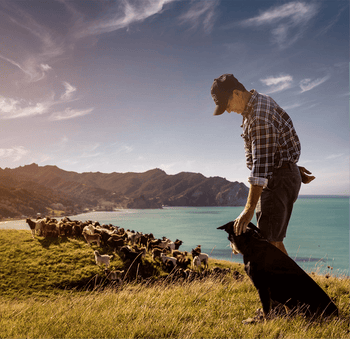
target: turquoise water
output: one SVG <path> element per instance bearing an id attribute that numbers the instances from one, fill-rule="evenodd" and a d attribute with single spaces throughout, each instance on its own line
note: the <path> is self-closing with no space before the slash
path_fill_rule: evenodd
<path id="1" fill-rule="evenodd" d="M 300 197 L 295 204 L 292 217 L 290 221 L 287 236 L 284 242 L 289 255 L 306 271 L 316 271 L 320 273 L 329 273 L 335 275 L 349 275 L 349 197 L 315 197 Z M 101 223 L 109 223 L 129 229 L 146 233 L 152 233 L 158 238 L 165 236 L 173 240 L 180 239 L 184 243 L 179 249 L 189 251 L 200 243 L 203 252 L 207 253 L 212 257 L 242 263 L 242 255 L 232 255 L 226 232 L 215 229 L 236 217 L 241 213 L 243 207 L 166 207 L 160 210 L 122 210 L 114 212 L 95 212 L 72 217 L 72 219 L 83 220 L 95 220 Z M 29 229 L 24 220 L 0 223 L 0 228 Z M 256 223 L 255 217 L 252 223 Z"/>

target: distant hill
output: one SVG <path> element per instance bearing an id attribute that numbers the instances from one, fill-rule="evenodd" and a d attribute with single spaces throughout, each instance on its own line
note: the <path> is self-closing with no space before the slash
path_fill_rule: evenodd
<path id="1" fill-rule="evenodd" d="M 245 204 L 249 189 L 242 183 L 228 181 L 220 177 L 212 177 L 208 178 L 199 173 L 182 172 L 175 175 L 169 175 L 159 169 L 153 169 L 143 173 L 103 173 L 97 172 L 79 173 L 61 170 L 56 166 L 40 166 L 32 164 L 12 169 L 0 169 L 0 213 L 2 218 L 41 213 L 50 213 L 54 210 L 60 210 L 64 212 L 78 213 L 87 210 L 112 210 L 118 208 L 160 208 L 165 205 L 170 206 L 240 206 Z"/>

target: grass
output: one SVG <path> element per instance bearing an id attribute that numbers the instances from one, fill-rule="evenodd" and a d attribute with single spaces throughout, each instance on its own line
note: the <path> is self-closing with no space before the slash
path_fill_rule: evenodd
<path id="1" fill-rule="evenodd" d="M 325 320 L 312 321 L 299 315 L 280 317 L 260 323 L 249 325 L 243 325 L 242 320 L 254 315 L 257 308 L 261 307 L 257 292 L 246 275 L 237 280 L 232 274 L 220 278 L 211 276 L 207 278 L 190 282 L 181 280 L 173 281 L 169 277 L 150 282 L 145 278 L 141 284 L 135 281 L 137 268 L 130 270 L 130 280 L 115 288 L 109 286 L 90 288 L 94 277 L 102 275 L 102 270 L 94 263 L 93 250 L 81 240 L 67 239 L 62 238 L 51 241 L 39 237 L 32 241 L 30 231 L 1 230 L 0 289 L 0 338 L 7 338 L 260 338 L 350 338 L 349 329 L 350 304 L 349 287 L 349 278 L 343 277 L 313 275 L 314 280 L 329 294 L 340 310 L 340 316 Z M 150 277 L 156 275 L 165 277 L 166 273 L 147 256 L 143 263 L 145 268 L 139 267 L 138 272 Z M 242 265 L 218 260 L 210 259 L 210 266 L 230 267 L 244 274 Z M 116 257 L 111 264 L 116 268 L 127 268 L 120 258 Z"/>

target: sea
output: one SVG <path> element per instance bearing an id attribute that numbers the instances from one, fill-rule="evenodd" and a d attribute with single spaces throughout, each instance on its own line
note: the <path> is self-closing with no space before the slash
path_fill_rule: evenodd
<path id="1" fill-rule="evenodd" d="M 339 196 L 300 196 L 295 204 L 284 243 L 290 257 L 308 273 L 313 272 L 320 274 L 328 274 L 341 277 L 349 277 L 349 197 Z M 244 262 L 241 254 L 234 255 L 231 250 L 226 231 L 217 230 L 218 227 L 238 217 L 244 207 L 165 207 L 161 209 L 123 209 L 111 212 L 91 212 L 69 217 L 74 220 L 88 220 L 97 221 L 101 224 L 110 224 L 145 233 L 152 233 L 157 238 L 166 237 L 174 241 L 178 239 L 184 241 L 179 250 L 190 251 L 198 245 L 202 246 L 202 252 L 207 253 L 210 257 L 240 263 Z M 0 229 L 30 229 L 24 220 L 0 222 Z M 255 216 L 251 222 L 256 223 Z"/>

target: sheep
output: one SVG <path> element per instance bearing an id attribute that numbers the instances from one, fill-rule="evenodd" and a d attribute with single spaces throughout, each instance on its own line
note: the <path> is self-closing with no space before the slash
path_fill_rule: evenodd
<path id="1" fill-rule="evenodd" d="M 187 269 L 188 265 L 192 264 L 191 263 L 191 259 L 186 257 L 187 256 L 180 256 L 178 257 L 177 258 L 177 266 L 183 269 Z"/>
<path id="2" fill-rule="evenodd" d="M 137 245 L 135 245 L 131 248 L 137 253 L 142 253 L 141 256 L 143 258 L 145 257 L 147 249 L 146 251 L 146 247 L 137 247 Z"/>
<path id="3" fill-rule="evenodd" d="M 151 240 L 149 241 L 147 246 L 148 250 L 149 251 L 150 251 L 155 247 L 159 245 L 161 241 L 160 239 L 154 239 L 156 240 Z"/>
<path id="4" fill-rule="evenodd" d="M 166 247 L 167 247 L 171 250 L 169 251 L 175 250 L 175 243 L 172 241 L 168 241 Z"/>
<path id="5" fill-rule="evenodd" d="M 126 230 L 128 231 L 124 232 L 126 233 L 128 237 L 128 241 L 133 245 L 135 244 L 138 239 L 139 237 L 140 239 L 141 233 L 133 231 Z"/>
<path id="6" fill-rule="evenodd" d="M 167 256 L 163 253 L 161 253 L 160 256 L 163 263 L 166 263 L 164 262 L 169 261 L 173 263 L 174 265 L 174 267 L 177 263 L 177 259 L 173 257 L 169 257 Z"/>
<path id="7" fill-rule="evenodd" d="M 86 225 L 83 229 L 83 233 L 89 234 L 91 235 L 95 234 L 95 227 L 91 224 Z"/>
<path id="8" fill-rule="evenodd" d="M 178 250 L 179 248 L 183 243 L 181 240 L 176 239 L 174 243 L 175 245 L 175 250 Z"/>
<path id="9" fill-rule="evenodd" d="M 173 257 L 184 256 L 186 257 L 188 253 L 187 251 L 183 252 L 182 252 L 178 250 L 172 250 L 172 252 L 171 252 Z"/>
<path id="10" fill-rule="evenodd" d="M 141 235 L 138 240 L 138 242 L 137 240 L 138 244 L 142 246 L 142 245 L 147 247 L 148 242 L 150 239 L 149 235 L 145 234 L 147 235 L 145 235 L 141 233 Z"/>
<path id="11" fill-rule="evenodd" d="M 128 246 L 122 246 L 120 250 L 124 255 L 125 260 L 132 260 L 141 261 L 142 253 L 138 253 L 134 251 Z"/>
<path id="12" fill-rule="evenodd" d="M 100 247 L 101 237 L 99 234 L 91 234 L 84 232 L 82 233 L 85 239 L 90 246 L 91 246 L 92 241 L 93 242 L 97 242 L 98 247 Z"/>
<path id="13" fill-rule="evenodd" d="M 105 274 L 107 279 L 114 282 L 121 282 L 121 277 L 124 272 L 124 270 L 116 270 L 110 271 L 109 269 L 105 269 Z"/>
<path id="14" fill-rule="evenodd" d="M 72 236 L 74 237 L 78 237 L 82 236 L 82 229 L 81 225 L 80 225 L 76 223 L 72 226 Z"/>
<path id="15" fill-rule="evenodd" d="M 191 252 L 193 259 L 196 255 L 197 257 L 201 252 L 201 245 L 196 245 L 198 246 L 194 249 L 193 248 Z"/>
<path id="16" fill-rule="evenodd" d="M 95 259 L 97 265 L 104 264 L 106 265 L 106 268 L 110 266 L 110 260 L 113 259 L 113 254 L 112 256 L 106 255 L 102 255 L 96 250 L 94 251 Z"/>
<path id="17" fill-rule="evenodd" d="M 59 234 L 57 226 L 55 222 L 48 222 L 50 223 L 45 223 L 43 226 L 42 232 L 44 237 L 50 236 L 54 237 L 58 237 Z"/>
<path id="18" fill-rule="evenodd" d="M 41 220 L 33 221 L 27 217 L 26 222 L 29 226 L 31 230 L 32 234 L 32 238 L 34 239 L 36 231 L 39 231 L 36 233 L 40 233 L 42 231 L 43 225 L 43 221 Z"/>
<path id="19" fill-rule="evenodd" d="M 115 251 L 116 251 L 120 248 L 125 245 L 123 238 L 114 237 L 114 235 L 113 235 L 107 240 L 107 244 Z"/>
<path id="20" fill-rule="evenodd" d="M 152 250 L 152 259 L 155 261 L 156 258 L 160 258 L 161 253 L 164 253 L 165 251 L 165 249 L 157 247 L 154 247 Z"/>
<path id="21" fill-rule="evenodd" d="M 231 269 L 229 268 L 225 268 L 215 267 L 213 268 L 211 273 L 216 276 L 223 276 L 231 272 Z"/>
<path id="22" fill-rule="evenodd" d="M 193 267 L 197 266 L 195 267 L 199 268 L 201 266 L 202 262 L 204 263 L 204 267 L 206 268 L 208 267 L 208 263 L 209 255 L 205 253 L 200 253 L 199 255 L 194 257 L 193 262 Z"/>
<path id="23" fill-rule="evenodd" d="M 111 235 L 108 230 L 102 228 L 98 228 L 98 226 L 95 230 L 95 232 L 101 236 L 101 241 L 103 245 L 103 246 L 107 246 L 107 243 L 109 239 L 111 236 Z"/>

